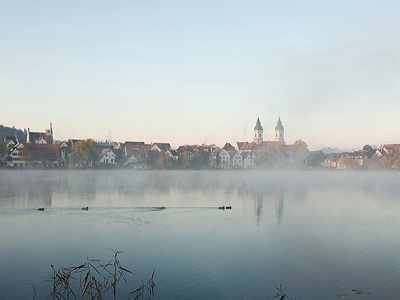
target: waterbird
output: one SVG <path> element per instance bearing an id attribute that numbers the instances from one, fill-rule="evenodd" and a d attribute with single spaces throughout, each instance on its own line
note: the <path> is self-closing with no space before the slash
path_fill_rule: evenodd
<path id="1" fill-rule="evenodd" d="M 225 210 L 225 206 L 221 206 L 223 207 L 218 207 L 218 209 L 223 210 Z"/>
<path id="2" fill-rule="evenodd" d="M 38 208 L 38 211 L 44 211 L 44 208 Z"/>
<path id="3" fill-rule="evenodd" d="M 88 211 L 88 207 L 83 207 L 82 210 L 84 210 Z"/>
<path id="4" fill-rule="evenodd" d="M 227 209 L 231 209 L 233 207 L 229 206 L 224 207 Z"/>

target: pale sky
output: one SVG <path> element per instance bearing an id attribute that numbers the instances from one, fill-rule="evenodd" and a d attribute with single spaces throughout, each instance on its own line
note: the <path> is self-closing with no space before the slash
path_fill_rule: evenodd
<path id="1" fill-rule="evenodd" d="M 112 1 L 95 0 L 91 1 L 10 1 L 0 0 L 0 95 L 1 111 L 0 124 L 43 132 L 52 121 L 56 139 L 80 138 L 109 139 L 116 141 L 170 142 L 174 147 L 184 144 L 214 143 L 221 146 L 226 142 L 251 141 L 256 120 L 259 115 L 264 131 L 264 140 L 273 140 L 276 122 L 280 114 L 285 131 L 285 140 L 290 144 L 299 139 L 304 140 L 312 151 L 322 147 L 359 148 L 366 144 L 400 143 L 400 1 L 337 0 L 333 1 L 282 1 L 248 0 L 155 1 L 150 0 Z"/>

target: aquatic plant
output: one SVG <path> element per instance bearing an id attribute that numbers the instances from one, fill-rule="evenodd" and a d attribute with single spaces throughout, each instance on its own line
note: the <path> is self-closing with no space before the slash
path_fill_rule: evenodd
<path id="1" fill-rule="evenodd" d="M 125 274 L 133 274 L 131 271 L 123 267 L 120 263 L 118 256 L 121 252 L 113 249 L 113 257 L 110 261 L 106 262 L 96 259 L 91 259 L 87 258 L 86 262 L 76 267 L 62 267 L 58 269 L 51 265 L 52 272 L 48 276 L 52 286 L 51 291 L 47 298 L 54 300 L 84 299 L 99 300 L 110 299 L 110 295 L 115 300 L 117 296 L 118 285 L 121 280 L 128 284 Z M 154 269 L 151 276 L 146 283 L 142 282 L 140 286 L 125 295 L 128 299 L 138 300 L 139 299 L 151 299 L 154 295 L 155 290 L 154 273 Z M 37 293 L 33 286 L 35 292 L 34 299 Z"/>
<path id="2" fill-rule="evenodd" d="M 278 298 L 279 296 L 279 300 L 284 300 L 285 298 L 289 300 L 291 300 L 291 299 L 282 289 L 282 284 L 279 284 L 279 287 L 275 287 L 278 291 L 275 296 L 272 297 L 272 299 Z"/>
<path id="3" fill-rule="evenodd" d="M 282 287 L 282 284 L 279 284 L 279 286 L 274 288 L 278 291 L 271 299 L 279 298 L 279 300 L 285 300 L 283 299 L 293 300 L 283 291 Z M 352 289 L 352 292 L 357 295 L 371 295 L 371 292 L 357 289 Z M 345 293 L 341 293 L 336 295 L 337 298 L 347 298 L 348 296 L 349 295 Z"/>

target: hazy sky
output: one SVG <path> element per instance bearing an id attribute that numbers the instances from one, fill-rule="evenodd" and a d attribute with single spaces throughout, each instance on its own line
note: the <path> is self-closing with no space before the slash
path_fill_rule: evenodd
<path id="1" fill-rule="evenodd" d="M 226 142 L 251 141 L 256 120 L 258 115 L 264 128 L 264 140 L 273 139 L 277 117 L 281 115 L 287 144 L 302 138 L 312 150 L 324 147 L 361 148 L 364 144 L 400 143 L 400 1 L 337 0 L 333 1 L 271 1 L 261 0 L 237 1 L 233 0 L 169 1 L 142 0 L 120 1 L 39 1 L 4 1 L 0 2 L 0 93 L 1 111 L 0 124 L 42 132 L 52 122 L 56 139 L 80 138 L 111 139 L 118 141 L 133 140 L 149 142 L 169 142 L 173 145 L 201 143 L 215 143 L 221 146 Z"/>

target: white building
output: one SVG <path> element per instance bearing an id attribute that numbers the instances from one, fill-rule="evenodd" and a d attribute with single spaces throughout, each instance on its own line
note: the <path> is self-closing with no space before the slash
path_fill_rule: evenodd
<path id="1" fill-rule="evenodd" d="M 243 159 L 243 163 L 242 167 L 245 169 L 253 169 L 255 166 L 254 157 L 255 159 L 254 153 L 250 151 L 244 151 L 240 153 Z"/>
<path id="2" fill-rule="evenodd" d="M 99 156 L 99 163 L 102 164 L 106 164 L 117 165 L 116 158 L 116 156 L 112 149 L 107 148 L 102 150 Z"/>
<path id="3" fill-rule="evenodd" d="M 218 150 L 217 155 L 219 155 L 219 161 L 217 167 L 220 168 L 225 169 L 230 168 L 231 163 L 230 159 L 231 159 L 229 154 L 226 150 L 222 149 L 220 150 Z"/>
<path id="4" fill-rule="evenodd" d="M 21 152 L 24 147 L 25 146 L 21 143 L 17 143 L 10 151 L 10 152 L 6 160 L 7 162 L 7 166 L 10 167 L 14 167 L 25 166 L 26 162 L 27 161 L 22 160 L 21 153 Z"/>
<path id="5" fill-rule="evenodd" d="M 235 153 L 232 158 L 232 168 L 243 168 L 243 161 L 241 153 L 239 151 Z"/>

